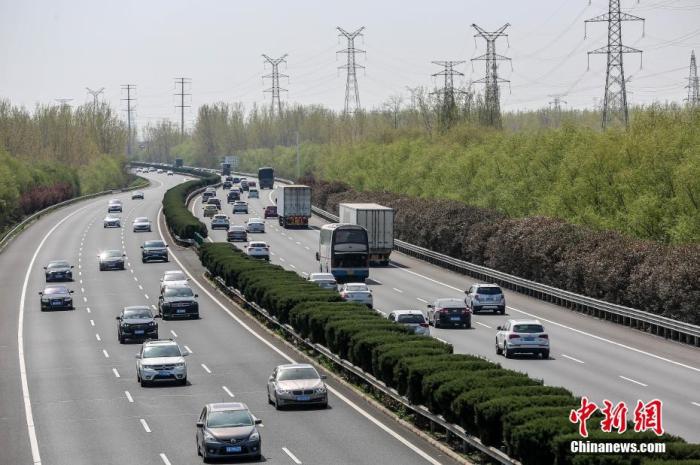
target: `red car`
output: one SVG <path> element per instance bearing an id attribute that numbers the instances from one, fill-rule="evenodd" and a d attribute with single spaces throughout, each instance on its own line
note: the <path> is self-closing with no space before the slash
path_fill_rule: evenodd
<path id="1" fill-rule="evenodd" d="M 277 211 L 277 207 L 275 206 L 266 206 L 264 212 L 264 218 L 274 217 L 278 217 Z"/>

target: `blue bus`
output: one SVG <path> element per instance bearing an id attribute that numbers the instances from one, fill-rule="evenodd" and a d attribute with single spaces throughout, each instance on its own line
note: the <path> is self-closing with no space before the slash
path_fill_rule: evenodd
<path id="1" fill-rule="evenodd" d="M 261 167 L 258 171 L 259 186 L 261 190 L 266 188 L 273 189 L 274 185 L 274 172 L 273 168 L 269 167 Z"/>
<path id="2" fill-rule="evenodd" d="M 322 226 L 320 231 L 319 250 L 316 254 L 316 258 L 320 263 L 320 272 L 332 273 L 338 283 L 355 282 L 364 282 L 369 275 L 369 247 L 367 230 L 361 226 L 347 223 L 336 223 Z"/>

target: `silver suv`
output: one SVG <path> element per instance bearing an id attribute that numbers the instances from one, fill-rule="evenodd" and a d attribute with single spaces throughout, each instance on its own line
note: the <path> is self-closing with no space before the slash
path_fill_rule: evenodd
<path id="1" fill-rule="evenodd" d="M 542 359 L 548 359 L 550 352 L 550 343 L 548 335 L 545 332 L 542 324 L 537 320 L 508 320 L 505 324 L 497 327 L 495 347 L 498 355 L 503 354 L 506 358 L 510 358 L 514 353 L 532 353 L 542 355 Z"/>
<path id="2" fill-rule="evenodd" d="M 483 310 L 490 310 L 504 315 L 506 306 L 504 294 L 499 286 L 495 284 L 475 284 L 465 291 L 466 296 L 465 301 L 466 305 L 475 314 Z"/>
<path id="3" fill-rule="evenodd" d="M 177 343 L 172 340 L 157 340 L 153 341 L 144 342 L 140 350 L 136 355 L 136 363 L 137 379 L 143 387 L 152 382 L 174 381 L 184 385 L 187 383 L 187 366 L 184 358 L 189 353 L 183 353 Z"/>

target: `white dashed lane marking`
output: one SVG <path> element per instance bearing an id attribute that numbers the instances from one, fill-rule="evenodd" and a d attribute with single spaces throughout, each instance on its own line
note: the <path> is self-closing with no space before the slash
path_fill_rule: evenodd
<path id="1" fill-rule="evenodd" d="M 292 460 L 295 464 L 299 465 L 303 464 L 302 463 L 290 450 L 285 447 L 282 448 L 282 449 Z"/>
<path id="2" fill-rule="evenodd" d="M 204 370 L 208 373 L 211 374 L 211 370 L 204 364 L 202 363 L 201 365 Z"/>
<path id="3" fill-rule="evenodd" d="M 145 420 L 146 419 L 140 419 L 140 422 L 144 429 L 147 433 L 151 433 L 151 429 L 150 428 Z"/>
<path id="4" fill-rule="evenodd" d="M 173 336 L 173 337 L 177 338 L 178 337 L 177 333 L 173 330 L 170 331 Z"/>
<path id="5" fill-rule="evenodd" d="M 134 402 L 133 398 L 129 392 L 130 391 L 124 391 L 125 393 L 125 395 L 129 402 L 132 403 Z"/>
<path id="6" fill-rule="evenodd" d="M 235 397 L 233 393 L 225 386 L 222 386 L 222 388 L 231 398 Z"/>
<path id="7" fill-rule="evenodd" d="M 480 322 L 474 322 L 477 324 L 484 327 L 491 329 L 491 326 L 485 324 Z"/>
<path id="8" fill-rule="evenodd" d="M 116 368 L 112 368 L 112 370 L 116 378 L 120 378 L 120 375 L 117 369 Z"/>
<path id="9" fill-rule="evenodd" d="M 644 387 L 648 387 L 648 385 L 630 378 L 620 375 L 619 377 L 624 380 L 628 381 L 641 386 Z"/>
<path id="10" fill-rule="evenodd" d="M 109 355 L 107 351 L 103 349 L 103 351 L 102 351 L 105 357 L 105 358 L 109 358 Z"/>
<path id="11" fill-rule="evenodd" d="M 567 355 L 565 354 L 561 354 L 561 356 L 568 359 L 578 363 L 580 364 L 584 364 L 584 362 L 583 361 Z"/>

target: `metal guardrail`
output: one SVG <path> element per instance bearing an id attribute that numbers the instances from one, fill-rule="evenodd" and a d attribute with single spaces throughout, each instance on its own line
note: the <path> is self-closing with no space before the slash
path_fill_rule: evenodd
<path id="1" fill-rule="evenodd" d="M 218 287 L 227 295 L 246 308 L 252 310 L 271 324 L 288 335 L 298 344 L 326 358 L 339 368 L 359 379 L 377 393 L 389 398 L 394 402 L 400 404 L 406 409 L 429 424 L 431 432 L 435 432 L 437 427 L 444 431 L 448 445 L 458 440 L 461 444 L 461 451 L 466 452 L 469 448 L 477 450 L 497 463 L 505 465 L 515 465 L 520 463 L 509 457 L 503 452 L 495 448 L 485 445 L 477 438 L 468 434 L 459 426 L 445 421 L 443 417 L 432 413 L 424 406 L 412 404 L 406 397 L 400 395 L 393 389 L 355 365 L 333 353 L 327 348 L 302 337 L 290 325 L 282 324 L 278 319 L 256 303 L 248 300 L 238 289 L 226 285 L 225 281 L 221 277 L 212 277 Z M 211 277 L 211 273 L 206 273 Z"/>

